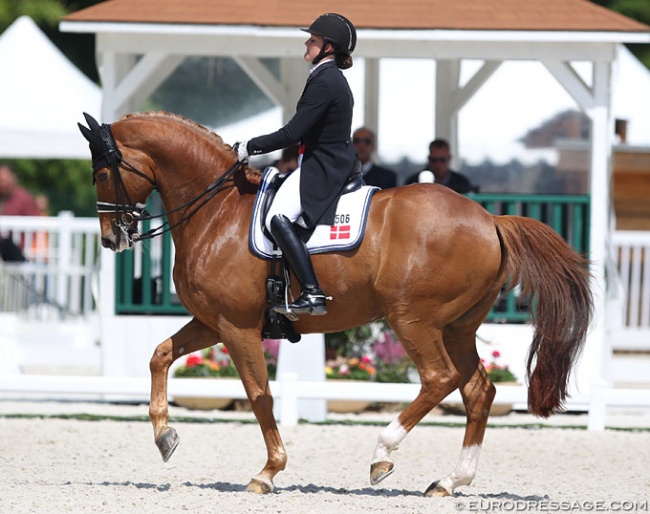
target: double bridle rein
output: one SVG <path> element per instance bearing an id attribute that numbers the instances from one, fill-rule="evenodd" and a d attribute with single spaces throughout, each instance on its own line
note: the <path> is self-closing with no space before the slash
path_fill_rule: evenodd
<path id="1" fill-rule="evenodd" d="M 132 203 L 121 174 L 121 170 L 136 174 L 149 182 L 157 190 L 157 184 L 154 180 L 124 159 L 116 144 L 110 125 L 104 124 L 98 127 L 104 152 L 93 151 L 92 159 L 93 169 L 93 185 L 96 181 L 96 173 L 107 167 L 111 168 L 116 196 L 116 203 L 102 202 L 96 202 L 97 213 L 114 213 L 116 226 L 131 244 L 158 236 L 170 231 L 188 220 L 218 193 L 226 182 L 230 181 L 237 170 L 243 166 L 242 162 L 236 161 L 216 180 L 195 197 L 177 208 L 157 215 L 151 215 L 146 209 L 146 205 L 142 203 Z M 167 217 L 162 224 L 142 234 L 132 227 L 134 222 L 144 221 Z M 191 207 L 174 225 L 169 222 L 168 215 L 183 210 L 187 210 Z"/>

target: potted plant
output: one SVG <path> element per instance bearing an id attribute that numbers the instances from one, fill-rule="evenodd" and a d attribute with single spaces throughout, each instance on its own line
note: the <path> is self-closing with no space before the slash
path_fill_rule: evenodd
<path id="1" fill-rule="evenodd" d="M 334 372 L 335 366 L 331 367 L 332 363 L 343 362 L 336 359 L 355 358 L 360 359 L 364 356 L 375 371 L 374 376 L 361 375 L 362 380 L 372 380 L 385 383 L 410 383 L 419 381 L 419 377 L 414 365 L 385 319 L 381 319 L 343 332 L 326 334 L 326 353 L 329 366 Z M 379 404 L 378 408 L 390 408 L 394 404 Z M 335 373 L 330 372 L 326 369 L 327 378 L 334 378 Z M 370 401 L 363 404 L 369 405 Z"/>
<path id="2" fill-rule="evenodd" d="M 418 382 L 419 379 L 417 370 L 394 333 L 384 320 L 381 331 L 372 343 L 372 350 L 375 356 L 376 367 L 377 371 L 376 376 L 376 381 L 382 383 L 407 383 Z"/>
<path id="3" fill-rule="evenodd" d="M 227 348 L 220 343 L 207 349 L 189 354 L 186 358 L 184 364 L 176 368 L 173 374 L 174 378 L 235 378 L 239 376 L 237 370 L 229 356 Z M 226 409 L 233 403 L 233 399 L 225 398 L 193 397 L 178 396 L 173 399 L 177 405 L 191 409 L 201 410 Z"/>
<path id="4" fill-rule="evenodd" d="M 494 350 L 491 354 L 491 360 L 487 364 L 483 358 L 482 361 L 488 375 L 493 383 L 517 383 L 517 379 L 507 365 L 503 365 L 498 362 L 501 357 L 499 350 Z"/>
<path id="5" fill-rule="evenodd" d="M 373 380 L 376 374 L 376 370 L 369 356 L 365 355 L 360 357 L 353 357 L 339 356 L 326 362 L 325 372 L 327 380 L 366 381 Z M 327 403 L 329 411 L 342 413 L 355 412 L 360 412 L 366 409 L 370 405 L 370 401 L 360 400 L 329 400 Z"/>

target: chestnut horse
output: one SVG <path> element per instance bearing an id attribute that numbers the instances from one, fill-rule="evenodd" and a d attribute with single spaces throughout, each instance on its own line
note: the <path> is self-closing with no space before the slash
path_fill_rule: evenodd
<path id="1" fill-rule="evenodd" d="M 560 409 L 566 398 L 569 376 L 584 342 L 593 311 L 587 262 L 544 223 L 518 216 L 492 216 L 477 203 L 437 184 L 421 184 L 378 191 L 372 199 L 363 243 L 354 250 L 313 256 L 315 269 L 325 293 L 332 296 L 325 317 L 303 316 L 293 324 L 298 333 L 324 333 L 341 331 L 385 317 L 417 367 L 422 382 L 418 396 L 379 435 L 370 468 L 370 483 L 376 484 L 393 472 L 392 453 L 416 424 L 452 391 L 459 388 L 467 411 L 467 424 L 459 462 L 449 475 L 429 485 L 425 496 L 451 495 L 458 486 L 469 484 L 475 475 L 488 415 L 496 391 L 477 355 L 475 335 L 503 288 L 518 284 L 535 299 L 533 318 L 535 332 L 528 358 L 529 410 L 543 418 Z M 154 188 L 158 190 L 167 215 L 176 251 L 173 279 L 179 298 L 193 317 L 188 324 L 158 346 L 150 362 L 151 380 L 150 416 L 157 445 L 166 462 L 180 441 L 175 430 L 168 425 L 167 379 L 170 366 L 176 358 L 223 341 L 237 368 L 267 447 L 267 460 L 262 470 L 248 483 L 247 490 L 262 493 L 272 492 L 274 476 L 287 465 L 287 454 L 273 415 L 273 404 L 261 341 L 269 264 L 252 254 L 248 245 L 249 224 L 261 172 L 237 164 L 236 154 L 218 135 L 182 117 L 166 113 L 127 114 L 111 125 L 101 125 L 85 114 L 89 128 L 79 124 L 92 152 L 103 246 L 119 252 L 129 249 L 139 238 L 136 229 L 142 206 Z"/>

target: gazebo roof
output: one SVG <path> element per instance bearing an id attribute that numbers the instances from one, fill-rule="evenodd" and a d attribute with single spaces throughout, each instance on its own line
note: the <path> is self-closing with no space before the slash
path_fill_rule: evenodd
<path id="1" fill-rule="evenodd" d="M 232 2 L 194 0 L 109 0 L 65 16 L 62 21 L 155 24 L 232 25 L 279 27 L 304 27 L 325 10 L 345 14 L 361 29 L 423 30 L 568 31 L 607 32 L 650 32 L 650 27 L 586 0 L 459 0 L 453 3 L 446 0 L 403 0 L 399 2 L 392 0 L 331 0 L 326 7 L 315 3 L 307 4 L 302 0 L 239 0 Z"/>

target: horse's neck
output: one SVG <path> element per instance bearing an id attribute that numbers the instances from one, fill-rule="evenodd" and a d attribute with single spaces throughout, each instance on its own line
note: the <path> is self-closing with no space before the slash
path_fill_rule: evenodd
<path id="1" fill-rule="evenodd" d="M 200 237 L 204 231 L 218 229 L 224 223 L 231 225 L 237 221 L 233 218 L 235 212 L 240 212 L 242 197 L 231 181 L 227 181 L 215 190 L 211 188 L 227 170 L 230 162 L 222 147 L 204 135 L 198 135 L 182 125 L 173 124 L 166 125 L 150 150 L 157 164 L 156 180 L 165 213 L 169 213 L 168 220 L 171 226 L 177 226 L 172 231 L 172 236 L 176 245 L 182 244 L 189 237 Z"/>
<path id="2" fill-rule="evenodd" d="M 194 204 L 169 214 L 169 222 L 172 227 L 172 238 L 177 249 L 182 247 L 193 246 L 196 242 L 209 240 L 218 235 L 233 231 L 246 234 L 254 199 L 252 195 L 241 195 L 229 182 L 226 187 L 204 203 L 201 199 Z M 163 200 L 163 206 L 166 213 L 179 208 L 170 206 L 175 203 Z"/>

